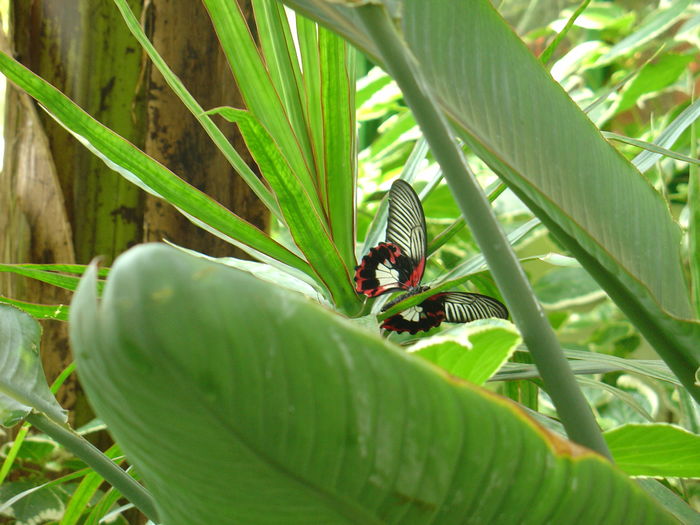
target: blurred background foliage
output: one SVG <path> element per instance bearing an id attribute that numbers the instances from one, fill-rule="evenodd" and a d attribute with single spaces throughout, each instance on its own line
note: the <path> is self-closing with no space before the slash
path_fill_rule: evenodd
<path id="1" fill-rule="evenodd" d="M 688 1 L 652 2 L 635 0 L 611 2 L 529 1 L 493 2 L 546 68 L 601 131 L 652 143 L 696 98 L 700 60 L 700 5 Z M 564 348 L 584 366 L 603 371 L 605 357 L 588 360 L 581 351 L 637 360 L 657 360 L 656 354 L 592 278 L 556 242 L 541 225 L 532 227 L 533 214 L 507 189 L 493 201 L 501 226 L 510 234 L 525 226 L 526 231 L 514 246 Z M 365 73 L 358 81 L 359 162 L 357 236 L 360 245 L 392 180 L 400 175 L 422 136 L 395 83 L 384 73 L 365 61 Z M 699 431 L 697 407 L 673 383 L 619 370 L 581 378 L 582 385 L 604 431 L 626 423 L 654 421 L 676 423 L 695 433 Z M 687 235 L 689 176 L 692 165 L 663 155 L 643 174 L 668 203 L 673 216 L 683 227 L 686 268 L 690 272 Z M 429 259 L 424 284 L 441 277 L 461 262 L 478 256 L 478 249 L 467 228 L 462 228 Z M 440 236 L 459 222 L 460 213 L 445 184 L 439 184 L 423 199 L 430 240 Z M 544 393 L 528 401 L 520 388 L 509 382 L 493 388 L 545 413 L 554 414 Z M 688 126 L 667 149 L 697 159 L 698 149 L 694 126 Z M 420 164 L 413 184 L 419 192 L 439 178 L 439 169 L 429 154 Z M 465 156 L 486 192 L 498 184 L 498 178 L 466 148 Z M 672 479 L 669 483 L 696 508 L 700 508 L 700 484 Z M 618 140 L 611 142 L 630 161 L 645 150 Z M 473 282 L 482 293 L 496 292 L 490 278 L 477 273 Z M 549 47 L 561 32 L 557 47 Z M 583 5 L 585 9 L 573 20 L 574 14 Z"/>
<path id="2" fill-rule="evenodd" d="M 700 5 L 684 0 L 649 2 L 645 0 L 582 3 L 562 0 L 505 0 L 494 4 L 563 88 L 601 130 L 650 143 L 694 102 L 700 65 Z M 588 374 L 578 376 L 604 430 L 628 423 L 655 421 L 673 423 L 700 434 L 700 416 L 696 405 L 659 362 L 658 357 L 633 326 L 585 271 L 553 240 L 523 204 L 508 190 L 503 191 L 496 176 L 466 148 L 466 158 L 484 188 L 491 194 L 500 223 L 515 242 L 514 247 L 570 359 Z M 424 283 L 446 278 L 457 265 L 480 257 L 469 230 L 460 226 L 460 213 L 445 184 L 435 184 L 440 177 L 439 168 L 425 148 L 420 131 L 393 81 L 367 60 L 360 60 L 356 98 L 358 127 L 357 256 L 362 255 L 368 230 L 392 181 L 416 160 L 414 188 L 429 191 L 423 202 L 432 249 L 440 245 L 429 258 Z M 51 491 L 39 491 L 24 499 L 22 509 L 14 508 L 16 523 L 57 523 L 63 513 L 45 514 L 36 522 L 40 509 L 59 508 L 68 503 L 77 488 L 70 481 L 86 467 L 45 435 L 28 436 L 14 460 L 11 478 L 24 480 L 0 489 L 0 502 L 29 487 L 55 478 Z M 644 175 L 668 203 L 672 213 L 686 233 L 690 216 L 688 207 L 689 179 L 693 165 L 662 155 Z M 555 415 L 536 379 L 490 382 L 491 387 L 544 414 Z M 667 148 L 683 155 L 698 158 L 695 127 L 689 125 Z M 668 479 L 663 482 L 700 510 L 700 486 L 696 481 Z M 487 272 L 471 275 L 471 281 L 482 293 L 499 294 Z M 527 354 L 518 352 L 510 369 L 527 378 L 529 365 Z M 94 488 L 89 497 L 109 509 L 118 496 Z M 612 142 L 627 159 L 635 159 L 643 150 L 621 141 Z M 126 523 L 119 508 L 111 514 L 112 523 Z M 637 372 L 616 358 L 630 358 L 637 364 Z M 684 247 L 688 272 L 691 266 L 686 234 Z M 0 449 L 0 458 L 8 455 L 10 442 Z M 102 427 L 97 423 L 83 430 L 86 434 Z M 275 234 L 282 238 L 288 230 L 277 227 Z M 573 19 L 575 13 L 582 4 L 586 8 Z M 408 337 L 392 335 L 399 343 Z"/>

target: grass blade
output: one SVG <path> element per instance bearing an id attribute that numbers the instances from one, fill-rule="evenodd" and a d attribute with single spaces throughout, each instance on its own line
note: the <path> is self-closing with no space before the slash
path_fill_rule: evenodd
<path id="1" fill-rule="evenodd" d="M 321 88 L 320 99 L 322 110 L 322 126 L 325 163 L 322 182 L 325 186 L 326 206 L 332 237 L 341 256 L 347 267 L 352 268 L 355 264 L 355 212 L 356 142 L 355 103 L 354 99 L 355 87 L 356 51 L 341 38 L 325 28 L 319 28 L 318 38 L 321 79 Z"/>
<path id="2" fill-rule="evenodd" d="M 234 214 L 200 191 L 188 184 L 166 168 L 131 144 L 95 120 L 52 86 L 4 53 L 0 53 L 0 71 L 9 79 L 48 109 L 56 120 L 113 169 L 133 183 L 145 190 L 168 201 L 189 217 L 194 218 L 231 242 L 237 241 L 284 263 L 308 273 L 310 269 L 307 264 L 261 231 Z"/>
<path id="3" fill-rule="evenodd" d="M 178 77 L 172 71 L 159 54 L 143 31 L 139 22 L 134 15 L 126 0 L 114 0 L 125 21 L 128 28 L 141 45 L 173 91 L 200 123 L 210 137 L 229 162 L 268 209 L 275 215 L 279 214 L 278 209 L 273 197 L 269 191 L 259 180 L 255 174 L 245 162 L 220 130 L 185 87 Z"/>
<path id="4" fill-rule="evenodd" d="M 316 212 L 311 198 L 274 141 L 265 128 L 248 112 L 231 108 L 219 108 L 214 110 L 225 118 L 237 124 L 250 150 L 266 179 L 276 194 L 286 223 L 296 243 L 330 293 L 336 306 L 343 311 L 352 312 L 359 309 L 359 299 L 352 286 L 349 268 L 345 264 L 332 240 L 323 220 Z"/>
<path id="5" fill-rule="evenodd" d="M 299 178 L 312 201 L 317 214 L 324 215 L 313 175 L 312 167 L 308 164 L 293 128 L 283 106 L 281 96 L 276 90 L 269 72 L 264 63 L 238 4 L 227 0 L 204 0 L 205 5 L 210 15 L 224 52 L 232 69 L 238 86 L 248 109 L 268 131 L 278 145 L 293 171 Z"/>

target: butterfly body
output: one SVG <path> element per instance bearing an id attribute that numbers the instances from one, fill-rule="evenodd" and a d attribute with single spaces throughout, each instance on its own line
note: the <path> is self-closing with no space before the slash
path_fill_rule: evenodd
<path id="1" fill-rule="evenodd" d="M 393 291 L 404 291 L 401 295 L 386 304 L 382 312 L 407 298 L 430 289 L 420 284 L 425 268 L 427 237 L 425 219 L 421 203 L 411 186 L 402 180 L 396 180 L 389 191 L 389 210 L 386 234 L 386 241 L 370 249 L 357 266 L 355 275 L 356 291 L 369 297 L 375 297 Z M 443 322 L 464 322 L 491 317 L 508 318 L 508 312 L 504 305 L 495 299 L 479 294 L 459 292 L 441 292 L 429 297 L 422 302 L 384 320 L 381 327 L 389 331 L 417 333 L 438 326 Z"/>

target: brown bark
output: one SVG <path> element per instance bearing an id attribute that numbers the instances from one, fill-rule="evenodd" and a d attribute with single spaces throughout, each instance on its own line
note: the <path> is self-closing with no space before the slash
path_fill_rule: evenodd
<path id="1" fill-rule="evenodd" d="M 268 218 L 266 210 L 231 167 L 194 118 L 167 85 L 158 70 L 151 68 L 147 97 L 149 127 L 146 139 L 146 152 L 158 160 L 193 185 L 262 229 L 267 228 Z M 204 109 L 226 105 L 236 107 L 244 106 L 206 11 L 201 2 L 183 2 L 175 0 L 151 0 L 149 18 L 153 43 L 165 60 Z M 240 250 L 198 228 L 171 206 L 152 196 L 147 196 L 144 220 L 144 241 L 158 241 L 166 238 L 178 244 L 215 256 L 244 256 Z M 253 162 L 233 124 L 221 120 L 218 124 L 249 165 L 253 166 Z"/>
<path id="2" fill-rule="evenodd" d="M 28 95 L 9 89 L 6 101 L 5 125 L 6 147 L 4 164 L 0 180 L 1 209 L 6 211 L 0 216 L 0 231 L 6 232 L 0 258 L 2 262 L 74 263 L 74 255 L 71 228 L 66 215 L 65 205 L 48 141 L 35 107 Z M 47 304 L 66 304 L 71 300 L 67 291 L 35 281 L 12 277 L 3 273 L 0 282 L 2 293 L 15 298 Z M 71 361 L 68 345 L 67 327 L 63 323 L 44 321 L 43 326 L 43 341 L 51 341 L 51 354 L 49 359 L 44 351 L 44 371 L 51 382 Z M 77 383 L 74 379 L 66 382 L 58 397 L 60 403 L 64 406 L 73 406 L 76 400 Z M 9 47 L 3 36 L 2 46 L 6 53 Z"/>
<path id="3" fill-rule="evenodd" d="M 267 212 L 236 174 L 155 70 L 147 67 L 139 46 L 128 32 L 111 0 L 11 0 L 14 53 L 22 63 L 57 87 L 97 119 L 148 152 L 185 179 L 255 225 L 267 227 Z M 137 242 L 167 239 L 210 255 L 241 255 L 237 249 L 194 226 L 168 204 L 144 194 L 107 167 L 42 111 L 37 112 L 27 97 L 9 89 L 6 131 L 6 166 L 0 179 L 0 236 L 5 240 L 0 255 L 1 262 L 86 263 L 99 254 L 108 265 L 118 254 Z M 208 17 L 200 2 L 152 0 L 146 17 L 157 48 L 205 109 L 221 105 L 243 106 Z M 71 360 L 64 324 L 44 321 L 42 356 L 48 381 L 52 382 Z M 48 304 L 68 303 L 70 294 L 54 288 L 0 275 L 0 293 L 26 301 Z M 73 424 L 80 425 L 92 416 L 74 375 L 59 393 L 59 402 L 71 412 Z M 245 159 L 248 154 L 233 125 L 223 121 L 219 124 Z M 137 13 L 143 0 L 129 0 Z"/>

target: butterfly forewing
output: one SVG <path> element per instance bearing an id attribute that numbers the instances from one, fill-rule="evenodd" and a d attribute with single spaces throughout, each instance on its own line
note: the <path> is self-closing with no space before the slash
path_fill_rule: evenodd
<path id="1" fill-rule="evenodd" d="M 389 208 L 386 235 L 387 242 L 397 245 L 401 249 L 401 254 L 407 256 L 413 266 L 409 281 L 409 286 L 418 286 L 424 273 L 427 241 L 426 240 L 426 224 L 421 202 L 411 186 L 403 180 L 398 179 L 393 183 L 389 193 Z"/>
<path id="2" fill-rule="evenodd" d="M 426 246 L 426 223 L 420 200 L 410 185 L 402 180 L 395 180 L 389 192 L 389 207 L 386 234 L 386 241 L 374 247 L 362 259 L 355 272 L 356 291 L 370 297 L 375 297 L 390 291 L 405 290 L 405 294 L 386 305 L 384 310 L 404 299 L 428 289 L 420 284 L 425 268 Z M 381 327 L 390 331 L 415 333 L 437 327 L 443 322 L 463 323 L 492 317 L 508 318 L 508 311 L 498 300 L 480 294 L 457 292 L 446 292 L 433 295 L 422 302 L 384 320 Z"/>
<path id="3" fill-rule="evenodd" d="M 508 319 L 508 311 L 504 305 L 499 301 L 495 299 L 481 294 L 460 292 L 448 292 L 435 295 L 427 300 L 438 299 L 443 300 L 443 306 L 445 314 L 445 321 L 455 323 L 464 323 L 479 319 L 496 318 Z"/>
<path id="4" fill-rule="evenodd" d="M 425 220 L 420 200 L 409 184 L 400 179 L 393 183 L 389 193 L 389 206 L 386 236 L 386 241 L 373 248 L 362 259 L 356 269 L 355 278 L 357 292 L 372 298 L 392 290 L 402 289 L 409 290 L 418 287 L 424 272 L 426 247 L 426 231 Z"/>

